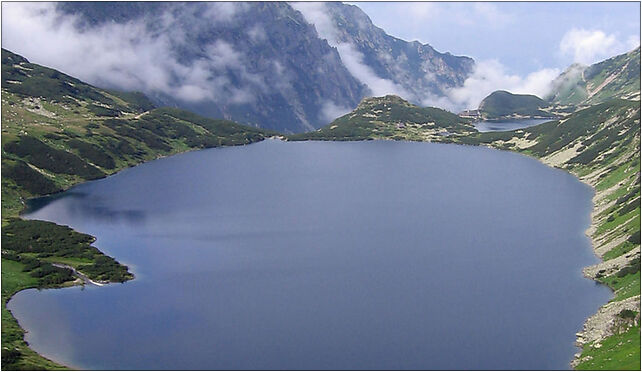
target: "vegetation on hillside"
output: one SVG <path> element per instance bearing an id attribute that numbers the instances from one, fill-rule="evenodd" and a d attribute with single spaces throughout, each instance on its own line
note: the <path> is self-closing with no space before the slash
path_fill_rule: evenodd
<path id="1" fill-rule="evenodd" d="M 640 95 L 640 47 L 632 51 L 589 66 L 584 66 L 576 64 L 572 65 L 553 82 L 553 89 L 546 98 L 551 104 L 562 105 L 586 105 L 602 103 L 615 98 L 634 99 L 639 99 Z"/>
<path id="2" fill-rule="evenodd" d="M 522 94 L 515 94 L 505 91 L 495 91 L 481 101 L 478 111 L 483 119 L 501 119 L 513 117 L 551 117 L 554 115 L 542 110 L 549 105 L 538 96 Z"/>
<path id="3" fill-rule="evenodd" d="M 354 111 L 337 119 L 330 124 L 316 131 L 288 136 L 287 139 L 296 141 L 303 140 L 341 140 L 389 139 L 422 141 L 431 140 L 449 134 L 467 134 L 475 131 L 470 120 L 461 118 L 454 114 L 441 109 L 430 107 L 418 107 L 396 96 L 390 95 L 383 97 L 375 97 L 365 98 Z"/>

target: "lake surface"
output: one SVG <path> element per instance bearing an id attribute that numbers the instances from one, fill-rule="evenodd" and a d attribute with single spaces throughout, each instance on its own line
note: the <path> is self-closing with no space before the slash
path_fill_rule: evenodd
<path id="1" fill-rule="evenodd" d="M 8 305 L 27 332 L 26 339 L 36 351 L 72 367 L 90 369 L 567 369 L 575 351 L 574 340 L 584 321 L 611 297 L 609 290 L 581 276 L 581 267 L 598 262 L 584 233 L 589 224 L 592 190 L 570 175 L 518 154 L 468 146 L 383 141 L 289 143 L 271 140 L 248 146 L 198 151 L 150 162 L 101 180 L 82 184 L 56 197 L 42 201 L 25 217 L 54 221 L 98 237 L 96 246 L 129 266 L 138 278 L 125 284 L 19 292 Z"/>
<path id="2" fill-rule="evenodd" d="M 548 118 L 550 119 L 523 119 L 501 120 L 494 120 L 482 121 L 473 123 L 476 129 L 480 132 L 503 131 L 510 131 L 524 128 L 544 123 L 555 119 Z"/>

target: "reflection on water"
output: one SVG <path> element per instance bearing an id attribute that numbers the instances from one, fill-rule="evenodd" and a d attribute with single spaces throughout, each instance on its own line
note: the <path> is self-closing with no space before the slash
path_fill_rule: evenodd
<path id="1" fill-rule="evenodd" d="M 503 131 L 510 131 L 529 127 L 533 126 L 554 120 L 556 120 L 552 118 L 546 119 L 525 119 L 503 120 L 494 120 L 482 121 L 474 123 L 475 128 L 480 132 Z"/>
<path id="2" fill-rule="evenodd" d="M 38 213 L 41 209 L 50 204 L 55 203 L 61 207 L 56 210 L 56 214 L 60 214 L 67 215 L 71 218 L 88 218 L 97 223 L 109 223 L 113 224 L 122 223 L 133 225 L 140 225 L 144 223 L 145 219 L 145 212 L 140 209 L 136 210 L 130 209 L 115 209 L 110 207 L 102 200 L 100 196 L 81 191 L 79 191 L 87 185 L 80 185 L 68 191 L 48 196 L 28 200 L 24 215 L 33 215 Z M 54 216 L 44 215 L 42 219 L 56 218 Z"/>

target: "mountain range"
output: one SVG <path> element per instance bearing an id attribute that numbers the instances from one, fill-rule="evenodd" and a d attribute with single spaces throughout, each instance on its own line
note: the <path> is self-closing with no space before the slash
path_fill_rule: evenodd
<path id="1" fill-rule="evenodd" d="M 128 86 L 144 93 L 160 106 L 176 106 L 209 117 L 230 119 L 241 123 L 286 132 L 301 132 L 318 128 L 354 108 L 365 97 L 391 91 L 415 103 L 420 103 L 428 97 L 441 95 L 448 88 L 460 86 L 473 70 L 474 60 L 438 52 L 429 45 L 394 38 L 373 24 L 367 15 L 356 6 L 339 3 L 300 3 L 266 2 L 233 3 L 113 2 L 64 2 L 56 4 L 58 13 L 72 17 L 76 30 L 86 32 L 132 27 L 145 35 L 146 49 L 151 45 L 162 44 L 164 61 L 158 61 L 164 84 L 150 84 L 150 76 L 127 76 Z M 111 80 L 97 78 L 94 84 L 109 88 L 123 88 Z"/>

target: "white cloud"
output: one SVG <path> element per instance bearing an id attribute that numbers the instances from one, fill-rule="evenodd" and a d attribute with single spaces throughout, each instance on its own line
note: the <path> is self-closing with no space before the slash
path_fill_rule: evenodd
<path id="1" fill-rule="evenodd" d="M 640 46 L 640 36 L 638 35 L 630 35 L 628 39 L 627 40 L 627 46 L 629 50 L 632 50 Z"/>
<path id="2" fill-rule="evenodd" d="M 353 108 L 348 107 L 337 104 L 329 100 L 324 100 L 321 105 L 321 109 L 320 118 L 324 123 L 330 123 L 335 119 L 344 115 L 352 111 Z"/>
<path id="3" fill-rule="evenodd" d="M 216 40 L 206 47 L 203 56 L 189 63 L 180 62 L 173 52 L 175 44 L 187 44 L 184 32 L 151 32 L 144 20 L 125 23 L 108 22 L 98 26 L 82 29 L 76 28 L 77 17 L 58 13 L 54 3 L 34 3 L 4 2 L 2 6 L 2 41 L 3 47 L 22 55 L 34 62 L 43 64 L 62 71 L 94 85 L 125 90 L 140 90 L 152 95 L 161 94 L 173 96 L 188 102 L 208 100 L 224 103 L 241 103 L 253 100 L 252 91 L 265 88 L 265 84 L 259 76 L 248 72 L 243 55 L 230 44 L 223 40 Z M 207 22 L 219 19 L 228 21 L 243 8 L 233 3 L 206 4 L 206 10 L 211 18 Z M 155 25 L 172 30 L 181 29 L 177 25 L 186 23 L 179 13 L 188 9 L 179 7 L 177 12 L 167 12 L 161 16 L 161 22 Z M 233 84 L 229 79 L 221 77 L 227 69 L 234 71 L 241 81 Z"/>
<path id="4" fill-rule="evenodd" d="M 624 53 L 636 47 L 639 43 L 639 38 L 632 36 L 628 39 L 626 43 L 621 42 L 614 34 L 607 34 L 601 30 L 592 30 L 573 28 L 564 34 L 559 45 L 559 51 L 564 56 L 571 57 L 574 62 L 586 64 L 588 65 L 611 57 L 615 55 Z"/>
<path id="5" fill-rule="evenodd" d="M 247 31 L 248 35 L 252 41 L 256 42 L 260 42 L 265 40 L 267 37 L 266 33 L 264 29 L 261 24 L 256 24 L 251 28 Z"/>
<path id="6" fill-rule="evenodd" d="M 410 97 L 410 94 L 404 89 L 390 80 L 379 77 L 368 65 L 363 62 L 364 56 L 355 46 L 348 42 L 340 41 L 339 34 L 334 25 L 333 21 L 330 17 L 324 3 L 316 2 L 296 2 L 289 4 L 295 9 L 302 13 L 307 22 L 314 25 L 320 37 L 326 39 L 328 44 L 336 48 L 342 61 L 350 73 L 358 80 L 369 87 L 373 96 L 381 96 L 389 94 L 393 94 L 405 97 Z"/>
<path id="7" fill-rule="evenodd" d="M 456 112 L 465 109 L 476 109 L 481 101 L 492 92 L 498 90 L 506 90 L 515 94 L 531 94 L 543 97 L 551 90 L 551 81 L 559 75 L 560 69 L 544 69 L 531 73 L 524 77 L 509 73 L 501 63 L 495 60 L 477 62 L 471 76 L 464 82 L 463 86 L 450 89 L 446 93 L 446 97 L 429 97 L 421 103 L 425 105 L 439 106 Z"/>

